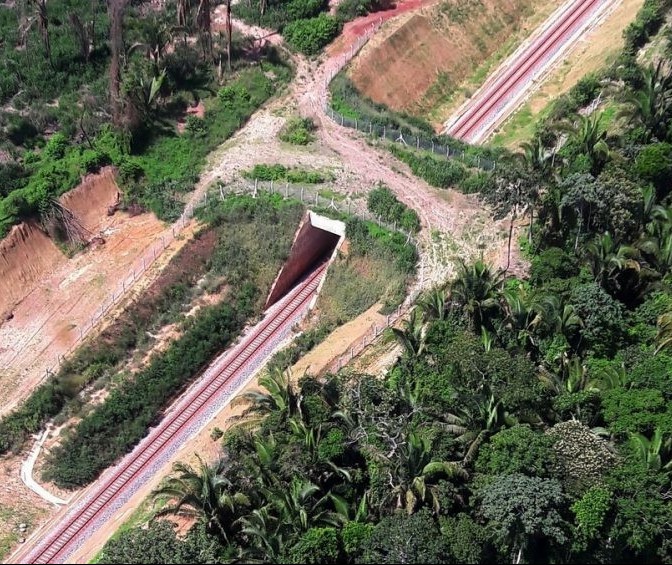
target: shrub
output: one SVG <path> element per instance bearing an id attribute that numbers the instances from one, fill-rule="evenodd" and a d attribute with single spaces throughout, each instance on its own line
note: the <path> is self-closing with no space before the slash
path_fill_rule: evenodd
<path id="1" fill-rule="evenodd" d="M 420 230 L 420 221 L 417 213 L 406 206 L 397 199 L 387 186 L 381 184 L 369 193 L 367 204 L 368 209 L 374 214 L 381 217 L 388 223 L 395 223 L 404 229 L 409 231 L 416 232 Z"/>
<path id="2" fill-rule="evenodd" d="M 438 158 L 428 154 L 424 154 L 406 150 L 400 148 L 395 145 L 390 145 L 390 150 L 394 155 L 404 162 L 409 165 L 413 173 L 424 180 L 430 185 L 441 188 L 446 188 L 458 186 L 468 175 L 466 168 L 461 163 L 447 159 Z"/>
<path id="3" fill-rule="evenodd" d="M 340 24 L 335 18 L 321 13 L 318 17 L 309 19 L 297 20 L 288 24 L 283 30 L 283 34 L 288 43 L 295 49 L 307 55 L 315 55 L 325 46 L 333 40 L 338 34 L 340 30 Z"/>
<path id="4" fill-rule="evenodd" d="M 313 122 L 310 118 L 303 118 L 295 117 L 287 121 L 283 126 L 279 133 L 279 138 L 285 142 L 296 145 L 306 145 L 314 140 L 314 137 L 312 133 L 315 129 L 315 126 Z"/>

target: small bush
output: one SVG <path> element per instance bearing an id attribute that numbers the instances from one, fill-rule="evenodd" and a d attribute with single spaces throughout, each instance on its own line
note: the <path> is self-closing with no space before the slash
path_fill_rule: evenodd
<path id="1" fill-rule="evenodd" d="M 420 230 L 420 221 L 416 212 L 406 206 L 397 199 L 387 186 L 382 184 L 369 193 L 367 204 L 369 210 L 374 214 L 381 217 L 385 221 L 389 223 L 396 223 L 402 228 L 412 232 L 416 232 Z"/>
<path id="2" fill-rule="evenodd" d="M 321 49 L 333 40 L 338 34 L 340 30 L 340 23 L 335 18 L 321 13 L 318 17 L 307 19 L 297 20 L 288 24 L 283 30 L 283 34 L 288 43 L 295 49 L 307 55 L 314 55 L 321 51 Z"/>
<path id="3" fill-rule="evenodd" d="M 279 136 L 280 140 L 295 145 L 306 145 L 314 141 L 314 137 L 312 133 L 315 129 L 315 126 L 312 120 L 308 118 L 301 118 L 295 117 L 287 121 L 280 131 Z"/>
<path id="4" fill-rule="evenodd" d="M 265 181 L 286 181 L 294 183 L 298 183 L 317 184 L 325 182 L 325 176 L 317 171 L 311 171 L 303 169 L 298 169 L 288 168 L 282 165 L 278 164 L 269 165 L 265 164 L 257 164 L 251 170 L 243 172 L 243 176 L 250 179 L 255 179 Z"/>
<path id="5" fill-rule="evenodd" d="M 445 159 L 440 159 L 428 154 L 423 154 L 402 149 L 394 145 L 390 145 L 390 150 L 395 156 L 410 166 L 413 173 L 424 180 L 430 185 L 441 188 L 456 187 L 468 176 L 467 170 L 461 163 Z"/>

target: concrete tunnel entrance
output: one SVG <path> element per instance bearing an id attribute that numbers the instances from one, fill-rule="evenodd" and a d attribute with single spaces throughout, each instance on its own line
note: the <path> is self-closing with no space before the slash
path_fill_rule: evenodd
<path id="1" fill-rule="evenodd" d="M 345 236 L 345 226 L 343 222 L 331 219 L 308 211 L 304 216 L 295 235 L 291 250 L 288 258 L 278 274 L 271 288 L 265 307 L 268 308 L 277 302 L 299 282 L 303 276 L 324 260 L 332 261 Z"/>

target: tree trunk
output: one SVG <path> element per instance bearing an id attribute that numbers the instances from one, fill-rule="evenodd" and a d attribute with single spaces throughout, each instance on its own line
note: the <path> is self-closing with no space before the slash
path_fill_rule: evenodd
<path id="1" fill-rule="evenodd" d="M 512 213 L 509 230 L 508 239 L 507 263 L 507 265 L 504 271 L 508 271 L 510 266 L 511 251 L 512 237 L 514 225 L 517 213 L 516 207 L 514 206 Z"/>
<path id="2" fill-rule="evenodd" d="M 231 73 L 231 59 L 232 37 L 232 33 L 231 10 L 231 0 L 227 0 L 226 11 L 226 18 L 227 40 L 227 71 Z"/>
<path id="3" fill-rule="evenodd" d="M 112 119 L 115 126 L 120 127 L 124 125 L 123 104 L 120 91 L 121 71 L 121 59 L 124 51 L 123 36 L 123 16 L 128 0 L 110 0 L 109 8 L 110 30 L 111 64 L 110 62 L 110 91 L 112 114 Z"/>

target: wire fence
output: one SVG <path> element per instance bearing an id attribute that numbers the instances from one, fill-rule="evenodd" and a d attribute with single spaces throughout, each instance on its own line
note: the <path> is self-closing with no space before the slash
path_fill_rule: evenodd
<path id="1" fill-rule="evenodd" d="M 53 365 L 48 366 L 40 380 L 41 383 L 47 378 L 55 374 L 58 370 L 90 333 L 101 321 L 109 311 L 125 297 L 139 278 L 152 266 L 166 248 L 177 238 L 194 214 L 195 205 L 188 204 L 179 218 L 159 236 L 158 241 L 151 245 L 149 249 L 143 254 L 121 278 L 116 288 L 104 298 L 100 306 L 90 318 L 78 326 L 74 341 L 64 353 L 57 356 Z"/>
<path id="2" fill-rule="evenodd" d="M 462 149 L 439 143 L 430 138 L 415 134 L 410 131 L 379 124 L 366 119 L 350 118 L 334 110 L 331 106 L 327 105 L 324 109 L 325 114 L 333 121 L 341 126 L 357 130 L 373 137 L 397 143 L 411 149 L 431 151 L 436 156 L 462 161 L 466 166 L 487 171 L 496 171 L 496 161 L 480 155 L 470 153 Z"/>
<path id="3" fill-rule="evenodd" d="M 480 155 L 467 152 L 459 145 L 452 147 L 446 143 L 441 143 L 430 137 L 415 134 L 409 130 L 398 129 L 379 122 L 366 119 L 347 117 L 333 109 L 329 103 L 322 109 L 330 119 L 341 126 L 351 128 L 374 137 L 398 143 L 412 149 L 429 151 L 438 156 L 462 161 L 465 165 L 487 171 L 494 171 L 497 165 L 495 160 Z M 382 24 L 382 19 L 370 26 L 366 33 L 360 37 L 339 57 L 335 61 L 332 68 L 326 71 L 324 86 L 326 90 L 334 78 L 364 46 Z"/>
<path id="4" fill-rule="evenodd" d="M 370 213 L 357 207 L 351 199 L 340 200 L 324 197 L 319 194 L 319 189 L 314 186 L 310 186 L 288 183 L 279 183 L 271 181 L 249 180 L 226 185 L 222 183 L 218 185 L 216 190 L 210 191 L 209 199 L 218 198 L 223 199 L 229 194 L 251 194 L 256 197 L 260 192 L 266 192 L 280 194 L 286 199 L 290 198 L 299 200 L 305 204 L 325 209 L 332 209 L 342 212 L 356 215 L 364 219 L 374 221 L 382 226 L 405 234 L 408 242 L 417 247 L 418 243 L 414 236 L 410 233 L 398 228 L 394 223 L 390 224 Z M 372 324 L 362 337 L 353 341 L 345 353 L 336 357 L 323 368 L 321 374 L 338 372 L 349 362 L 375 341 L 388 328 L 395 326 L 400 319 L 410 310 L 421 291 L 420 285 L 416 285 L 407 296 L 403 303 L 399 305 L 392 313 L 385 315 L 385 322 Z M 208 195 L 198 206 L 207 204 Z"/>
<path id="5" fill-rule="evenodd" d="M 287 183 L 280 185 L 269 182 L 265 183 L 257 180 L 248 183 L 241 181 L 232 185 L 221 185 L 205 192 L 203 198 L 192 204 L 188 204 L 182 214 L 136 262 L 122 277 L 116 289 L 103 300 L 99 309 L 87 320 L 79 326 L 73 342 L 63 354 L 59 354 L 52 365 L 48 366 L 40 382 L 54 375 L 110 310 L 124 298 L 137 280 L 152 266 L 160 255 L 175 239 L 193 216 L 195 210 L 207 204 L 209 198 L 220 196 L 224 198 L 225 194 L 233 192 L 256 194 L 259 190 L 266 190 L 272 193 L 284 191 L 284 197 L 297 199 L 304 203 L 327 209 L 334 209 L 340 212 L 357 215 L 376 222 L 394 231 L 405 233 L 407 240 L 417 246 L 417 242 L 413 235 L 395 224 L 390 224 L 360 208 L 356 210 L 351 199 L 341 200 L 325 197 L 319 194 L 319 190 L 311 187 Z M 382 19 L 371 25 L 364 35 L 359 37 L 340 58 L 336 59 L 333 68 L 327 71 L 325 78 L 325 88 L 333 78 L 354 56 L 363 47 L 382 24 Z M 374 134 L 379 131 L 380 127 L 355 120 L 353 121 L 328 108 L 324 110 L 333 120 L 345 126 Z M 381 137 L 386 138 L 395 137 L 395 141 L 403 136 L 395 130 L 383 128 Z M 416 145 L 423 148 L 427 145 L 426 140 L 416 140 Z M 439 153 L 439 145 L 435 149 Z"/>

